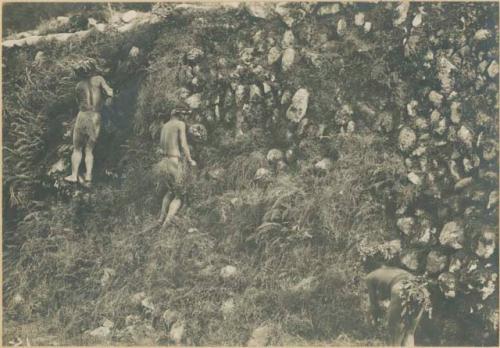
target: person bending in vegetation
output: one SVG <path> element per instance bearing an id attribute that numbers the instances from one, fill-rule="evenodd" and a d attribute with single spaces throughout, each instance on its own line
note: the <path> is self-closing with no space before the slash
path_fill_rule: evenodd
<path id="1" fill-rule="evenodd" d="M 186 124 L 180 119 L 190 111 L 185 105 L 179 105 L 172 111 L 170 120 L 163 125 L 160 137 L 160 152 L 164 158 L 154 165 L 153 172 L 158 181 L 160 192 L 164 192 L 158 225 L 163 223 L 163 227 L 169 223 L 180 208 L 185 195 L 186 188 L 185 175 L 185 163 L 181 158 L 179 143 L 185 157 L 191 166 L 196 166 L 196 162 L 192 159 L 187 141 L 186 130 Z"/>
<path id="2" fill-rule="evenodd" d="M 80 82 L 76 85 L 76 94 L 79 107 L 79 110 L 73 132 L 73 151 L 71 159 L 72 165 L 72 173 L 64 179 L 70 182 L 77 182 L 79 179 L 78 173 L 80 164 L 82 159 L 82 151 L 85 147 L 85 159 L 86 173 L 84 178 L 85 182 L 92 182 L 93 161 L 94 162 L 93 150 L 100 132 L 101 124 L 101 111 L 104 101 L 104 92 L 109 97 L 113 97 L 113 91 L 108 85 L 102 76 L 96 75 L 96 62 L 92 59 L 88 59 L 80 62 L 75 69 L 76 75 L 80 78 Z"/>
<path id="3" fill-rule="evenodd" d="M 393 346 L 414 346 L 414 335 L 423 313 L 430 306 L 428 292 L 416 284 L 416 277 L 412 274 L 402 269 L 394 267 L 383 266 L 368 274 L 365 279 L 367 285 L 369 297 L 371 314 L 374 323 L 377 323 L 381 316 L 381 311 L 379 301 L 384 300 L 390 300 L 387 315 L 388 345 Z"/>

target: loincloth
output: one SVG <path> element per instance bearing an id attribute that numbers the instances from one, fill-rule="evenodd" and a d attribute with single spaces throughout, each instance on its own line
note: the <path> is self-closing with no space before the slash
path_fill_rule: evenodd
<path id="1" fill-rule="evenodd" d="M 186 195 L 186 163 L 180 159 L 176 159 L 175 157 L 165 157 L 155 164 L 154 163 L 152 171 L 157 183 L 157 190 L 161 192 L 167 191 L 172 192 L 176 195 L 182 196 Z"/>
<path id="2" fill-rule="evenodd" d="M 85 145 L 86 141 L 94 143 L 96 142 L 99 135 L 101 119 L 100 113 L 93 111 L 80 111 L 77 116 L 76 121 L 74 128 L 73 135 L 73 144 L 77 147 L 81 147 Z"/>

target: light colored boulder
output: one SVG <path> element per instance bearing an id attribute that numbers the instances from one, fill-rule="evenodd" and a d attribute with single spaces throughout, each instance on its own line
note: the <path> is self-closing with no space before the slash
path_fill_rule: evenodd
<path id="1" fill-rule="evenodd" d="M 332 15 L 338 13 L 340 10 L 340 4 L 338 3 L 323 3 L 319 9 L 317 13 L 320 16 Z"/>
<path id="2" fill-rule="evenodd" d="M 364 13 L 360 12 L 356 14 L 354 18 L 354 24 L 357 26 L 363 26 L 365 22 L 365 17 Z"/>
<path id="3" fill-rule="evenodd" d="M 436 250 L 432 250 L 428 255 L 427 257 L 426 266 L 426 271 L 430 273 L 431 274 L 436 274 L 443 271 L 446 267 L 448 262 L 447 255 L 441 252 Z"/>
<path id="4" fill-rule="evenodd" d="M 416 134 L 411 128 L 407 127 L 403 127 L 400 131 L 398 139 L 399 145 L 399 147 L 402 151 L 407 152 L 411 150 L 415 147 L 417 138 Z"/>
<path id="5" fill-rule="evenodd" d="M 284 50 L 282 57 L 282 70 L 285 72 L 289 71 L 295 61 L 296 53 L 295 49 L 294 49 L 290 47 Z"/>
<path id="6" fill-rule="evenodd" d="M 456 287 L 457 284 L 456 277 L 451 273 L 446 272 L 439 275 L 438 280 L 439 287 L 446 299 L 455 298 L 457 290 Z"/>
<path id="7" fill-rule="evenodd" d="M 430 101 L 437 107 L 441 106 L 444 97 L 439 93 L 435 91 L 431 91 L 428 96 Z"/>
<path id="8" fill-rule="evenodd" d="M 465 240 L 464 228 L 458 222 L 454 221 L 450 221 L 444 225 L 439 237 L 439 241 L 442 245 L 450 247 L 456 250 L 463 248 Z"/>
<path id="9" fill-rule="evenodd" d="M 282 54 L 280 49 L 277 47 L 273 47 L 268 51 L 267 61 L 269 65 L 273 65 L 275 63 L 280 59 L 281 55 Z"/>
<path id="10" fill-rule="evenodd" d="M 137 11 L 131 10 L 126 12 L 121 16 L 121 20 L 126 23 L 130 23 L 132 21 L 137 18 L 138 14 Z"/>
<path id="11" fill-rule="evenodd" d="M 475 254 L 482 258 L 487 259 L 492 256 L 495 251 L 497 243 L 497 232 L 492 228 L 487 227 L 482 230 L 477 242 L 475 249 Z"/>
<path id="12" fill-rule="evenodd" d="M 271 178 L 271 173 L 269 169 L 265 168 L 259 168 L 256 172 L 254 176 L 254 180 L 257 181 L 262 181 L 267 180 Z"/>
<path id="13" fill-rule="evenodd" d="M 399 218 L 397 221 L 397 226 L 402 233 L 408 236 L 411 234 L 415 226 L 415 219 L 412 217 L 402 217 L 404 218 Z"/>
<path id="14" fill-rule="evenodd" d="M 289 107 L 286 113 L 287 118 L 293 122 L 298 123 L 305 115 L 307 111 L 309 98 L 309 92 L 304 88 L 299 88 L 295 93 L 292 99 L 291 105 Z"/>
<path id="15" fill-rule="evenodd" d="M 494 78 L 498 75 L 499 71 L 499 66 L 497 62 L 495 61 L 493 61 L 489 66 L 487 70 L 489 77 L 493 79 Z"/>
<path id="16" fill-rule="evenodd" d="M 284 156 L 282 151 L 278 149 L 270 149 L 266 157 L 268 161 L 273 163 L 283 160 Z"/>
<path id="17" fill-rule="evenodd" d="M 295 43 L 295 37 L 292 31 L 287 29 L 283 35 L 282 42 L 282 47 L 284 48 L 293 47 Z"/>
<path id="18" fill-rule="evenodd" d="M 345 35 L 347 28 L 347 21 L 346 23 L 345 19 L 341 18 L 337 23 L 337 33 L 340 37 L 341 36 Z"/>
<path id="19" fill-rule="evenodd" d="M 471 130 L 465 126 L 462 125 L 458 131 L 457 136 L 459 141 L 463 144 L 468 148 L 471 149 L 473 145 L 474 139 L 474 138 L 473 134 Z"/>
<path id="20" fill-rule="evenodd" d="M 196 93 L 185 99 L 186 104 L 192 109 L 195 110 L 200 108 L 201 104 L 201 95 L 200 93 Z"/>

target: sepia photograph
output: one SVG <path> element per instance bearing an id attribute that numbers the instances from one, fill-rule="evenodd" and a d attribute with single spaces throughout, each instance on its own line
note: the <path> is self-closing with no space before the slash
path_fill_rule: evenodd
<path id="1" fill-rule="evenodd" d="M 358 1 L 56 2 L 2 2 L 2 346 L 363 346 L 499 346 L 499 161 L 499 1 Z"/>

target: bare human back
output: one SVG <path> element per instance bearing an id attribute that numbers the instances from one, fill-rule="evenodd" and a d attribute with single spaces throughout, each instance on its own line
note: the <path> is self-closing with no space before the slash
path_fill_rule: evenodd
<path id="1" fill-rule="evenodd" d="M 102 76 L 96 75 L 98 76 L 92 76 L 81 81 L 77 84 L 76 89 L 76 94 L 79 107 L 79 111 L 91 111 L 100 112 L 103 105 L 104 96 L 103 95 L 104 91 L 108 97 L 113 97 L 113 91 L 106 82 Z"/>
<path id="2" fill-rule="evenodd" d="M 79 179 L 78 173 L 84 149 L 85 149 L 85 160 L 86 172 L 84 181 L 90 183 L 92 180 L 93 164 L 94 160 L 93 150 L 100 133 L 101 123 L 101 116 L 100 112 L 103 105 L 104 93 L 109 97 L 113 97 L 113 91 L 106 82 L 103 77 L 96 74 L 96 67 L 93 59 L 81 61 L 75 70 L 76 75 L 80 78 L 80 82 L 76 85 L 76 97 L 78 104 L 79 110 L 73 132 L 73 151 L 71 159 L 72 165 L 72 173 L 64 179 L 70 182 L 77 182 Z"/>

